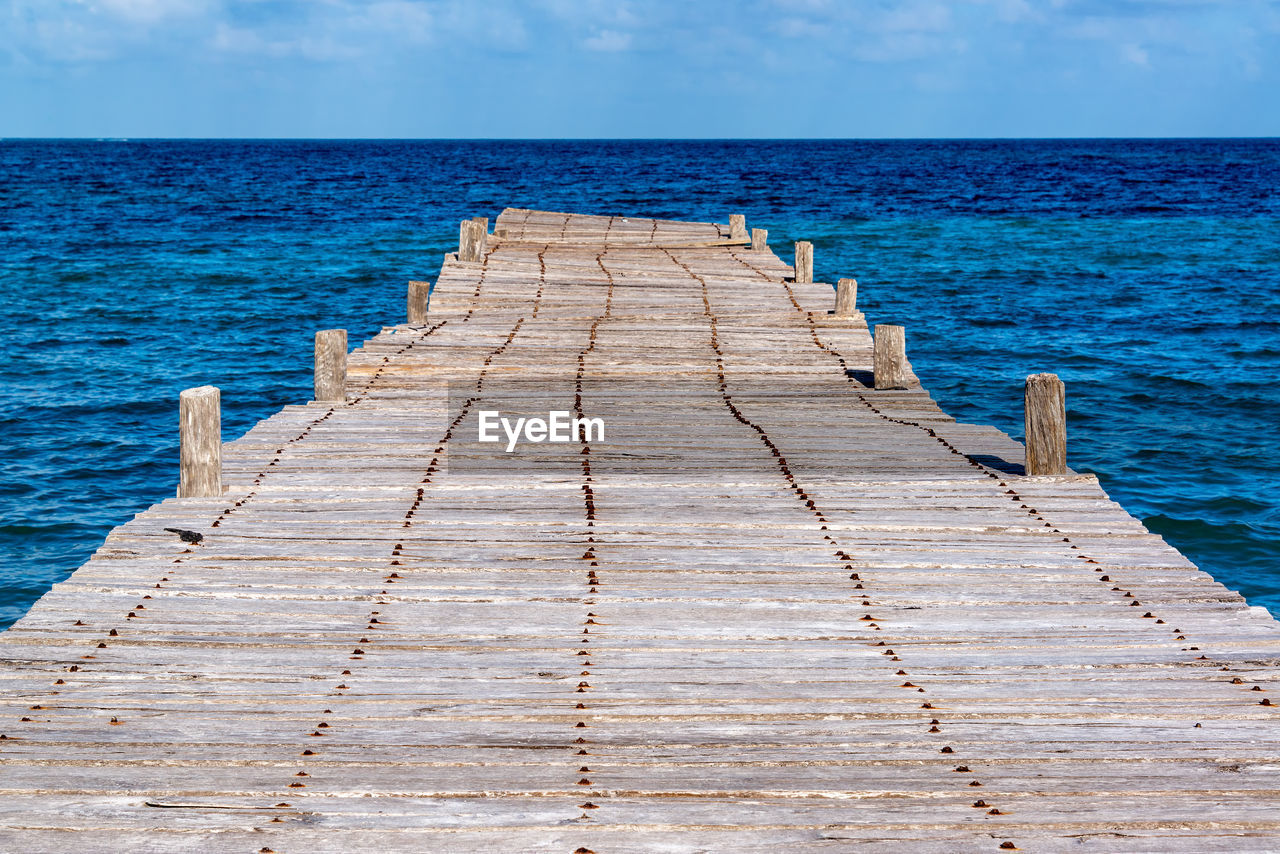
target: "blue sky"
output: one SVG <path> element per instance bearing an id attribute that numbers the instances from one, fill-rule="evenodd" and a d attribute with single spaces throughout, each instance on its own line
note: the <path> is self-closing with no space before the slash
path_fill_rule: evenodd
<path id="1" fill-rule="evenodd" d="M 525 0 L 0 0 L 0 136 L 499 137 L 753 137 L 1280 136 L 1280 0 L 739 0 L 735 2 Z"/>

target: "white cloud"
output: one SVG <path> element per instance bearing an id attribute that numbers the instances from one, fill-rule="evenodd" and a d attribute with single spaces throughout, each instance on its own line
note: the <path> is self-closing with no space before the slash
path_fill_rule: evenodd
<path id="1" fill-rule="evenodd" d="M 180 56 L 186 62 L 221 53 L 268 58 L 299 57 L 317 61 L 349 61 L 431 42 L 438 28 L 433 10 L 442 4 L 427 0 L 288 0 L 274 4 L 231 0 L 12 0 L 12 25 L 0 31 L 0 46 L 31 62 L 51 64 L 101 62 L 127 55 Z M 472 10 L 469 23 L 484 19 Z"/>
<path id="2" fill-rule="evenodd" d="M 254 56 L 275 59 L 297 57 L 319 62 L 349 60 L 361 57 L 364 52 L 358 47 L 343 43 L 330 36 L 322 35 L 303 35 L 296 38 L 271 38 L 255 30 L 219 24 L 210 45 L 221 52 Z"/>
<path id="3" fill-rule="evenodd" d="M 400 0 L 386 0 L 363 6 L 358 5 L 347 13 L 345 23 L 365 31 L 393 34 L 404 40 L 416 43 L 429 40 L 433 32 L 433 17 L 427 5 Z"/>
<path id="4" fill-rule="evenodd" d="M 906 32 L 908 33 L 888 33 L 853 47 L 849 54 L 865 62 L 902 62 L 929 58 L 945 54 L 949 55 L 963 52 L 967 47 L 967 43 L 962 40 L 942 38 L 932 34 Z"/>
<path id="5" fill-rule="evenodd" d="M 1121 56 L 1125 61 L 1143 68 L 1150 68 L 1150 57 L 1148 51 L 1139 45 L 1134 43 L 1126 43 L 1121 46 Z"/>
<path id="6" fill-rule="evenodd" d="M 998 20 L 1007 23 L 1013 23 L 1025 20 L 1033 20 L 1039 18 L 1040 14 L 1028 0 L 972 0 L 981 5 L 987 5 L 994 8 Z M 1067 0 L 1052 0 L 1051 5 L 1056 6 L 1062 5 Z"/>
<path id="7" fill-rule="evenodd" d="M 773 5 L 789 11 L 813 12 L 824 12 L 832 8 L 833 4 L 828 0 L 773 0 Z"/>
<path id="8" fill-rule="evenodd" d="M 888 10 L 871 22 L 872 26 L 879 31 L 897 32 L 916 32 L 920 31 L 937 32 L 948 30 L 953 25 L 949 7 L 940 3 L 915 3 L 908 5 L 898 6 Z"/>
<path id="9" fill-rule="evenodd" d="M 788 17 L 777 22 L 774 27 L 779 34 L 787 38 L 820 38 L 827 32 L 826 28 L 818 23 L 803 18 L 793 17 Z"/>
<path id="10" fill-rule="evenodd" d="M 167 18 L 199 16 L 208 12 L 212 4 L 207 0 L 77 0 L 77 4 L 92 12 L 104 11 L 108 14 L 131 21 L 143 23 L 155 23 Z"/>
<path id="11" fill-rule="evenodd" d="M 584 40 L 583 46 L 590 50 L 604 52 L 621 52 L 629 49 L 632 39 L 631 34 L 609 29 L 599 30 L 590 37 Z"/>

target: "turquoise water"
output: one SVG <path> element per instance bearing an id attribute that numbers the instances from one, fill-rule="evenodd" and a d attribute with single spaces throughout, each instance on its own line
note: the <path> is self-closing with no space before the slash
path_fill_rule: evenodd
<path id="1" fill-rule="evenodd" d="M 1119 141 L 757 142 L 428 142 L 0 141 L 0 285 L 5 313 L 0 382 L 0 626 L 13 621 L 40 593 L 81 565 L 111 527 L 173 492 L 176 467 L 176 396 L 182 388 L 210 382 L 223 388 L 224 433 L 232 439 L 264 416 L 310 395 L 312 334 L 316 328 L 345 327 L 356 341 L 403 317 L 405 280 L 434 277 L 442 254 L 456 248 L 458 219 L 515 206 L 723 221 L 741 211 L 786 259 L 793 239 L 812 239 L 818 278 L 856 277 L 869 321 L 906 324 L 911 361 L 944 409 L 1020 436 L 1022 379 L 1030 372 L 1055 371 L 1068 385 L 1070 463 L 1098 475 L 1112 496 L 1222 582 L 1280 614 L 1280 457 L 1271 448 L 1280 413 L 1280 142 L 1273 140 Z"/>

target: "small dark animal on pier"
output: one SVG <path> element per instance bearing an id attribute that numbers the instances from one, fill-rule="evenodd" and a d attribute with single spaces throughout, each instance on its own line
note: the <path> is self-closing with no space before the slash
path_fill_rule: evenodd
<path id="1" fill-rule="evenodd" d="M 177 534 L 184 543 L 193 544 L 197 544 L 201 543 L 203 539 L 203 535 L 199 532 L 177 528 L 165 528 L 164 531 Z"/>

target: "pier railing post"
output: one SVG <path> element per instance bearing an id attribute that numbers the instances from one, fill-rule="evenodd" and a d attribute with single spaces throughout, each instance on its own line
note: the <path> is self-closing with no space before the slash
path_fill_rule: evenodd
<path id="1" fill-rule="evenodd" d="M 459 245 L 457 256 L 459 261 L 469 261 L 472 251 L 474 228 L 470 220 L 463 220 L 460 222 L 459 241 Z"/>
<path id="2" fill-rule="evenodd" d="M 487 242 L 487 218 L 484 218 L 484 225 L 474 220 L 463 220 L 460 224 L 460 232 L 458 260 L 473 262 L 482 260 Z"/>
<path id="3" fill-rule="evenodd" d="M 751 249 L 757 251 L 763 251 L 767 249 L 767 237 L 768 233 L 767 229 L 751 228 Z"/>
<path id="4" fill-rule="evenodd" d="M 1056 475 L 1066 473 L 1066 419 L 1064 383 L 1055 374 L 1043 373 L 1028 376 L 1025 383 L 1024 406 L 1025 435 L 1026 439 L 1024 472 L 1028 475 Z"/>
<path id="5" fill-rule="evenodd" d="M 853 315 L 856 309 L 857 283 L 855 279 L 847 278 L 840 278 L 837 285 L 834 314 L 838 317 L 847 317 Z"/>
<path id="6" fill-rule="evenodd" d="M 873 356 L 874 388 L 879 389 L 896 389 L 908 387 L 909 382 L 905 352 L 905 330 L 903 326 L 876 324 L 874 331 L 874 349 Z"/>
<path id="7" fill-rule="evenodd" d="M 812 243 L 807 241 L 796 241 L 795 245 L 794 268 L 795 272 L 794 281 L 798 283 L 809 283 L 813 281 L 813 250 Z"/>
<path id="8" fill-rule="evenodd" d="M 478 224 L 480 227 L 480 232 L 487 235 L 489 224 L 489 218 L 484 216 L 475 216 L 470 220 L 474 223 Z"/>
<path id="9" fill-rule="evenodd" d="M 202 386 L 181 391 L 179 400 L 180 440 L 180 468 L 177 494 L 178 498 L 195 497 L 213 497 L 222 495 L 222 453 L 220 407 L 220 389 L 212 386 Z"/>
<path id="10" fill-rule="evenodd" d="M 729 236 L 731 241 L 746 242 L 748 238 L 746 224 L 745 215 L 739 214 L 731 214 L 729 218 L 730 234 Z"/>
<path id="11" fill-rule="evenodd" d="M 407 323 L 412 324 L 423 324 L 427 322 L 429 305 L 430 283 L 422 281 L 409 281 L 408 286 L 407 311 Z"/>
<path id="12" fill-rule="evenodd" d="M 318 330 L 315 335 L 314 360 L 314 400 L 318 402 L 344 401 L 347 369 L 347 333 L 345 329 Z"/>

